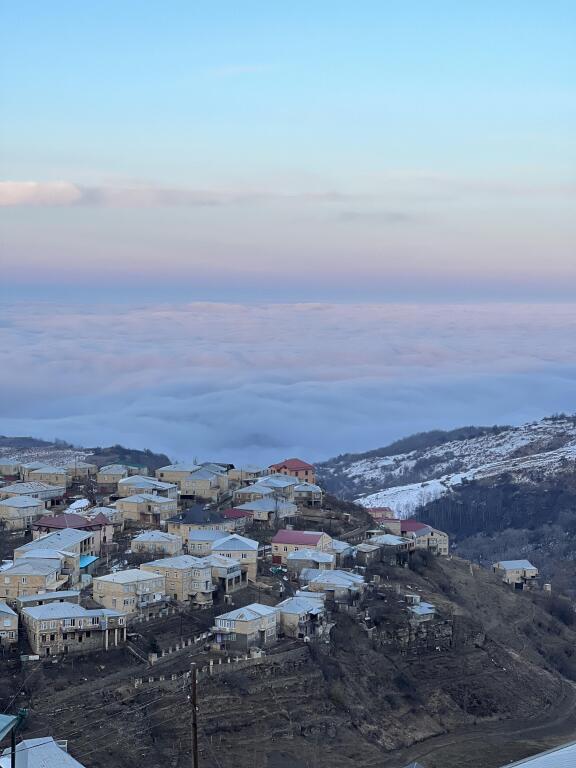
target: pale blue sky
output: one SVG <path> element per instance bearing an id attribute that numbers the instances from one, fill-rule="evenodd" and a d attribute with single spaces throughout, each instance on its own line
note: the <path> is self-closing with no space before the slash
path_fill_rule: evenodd
<path id="1" fill-rule="evenodd" d="M 194 282 L 197 297 L 228 298 L 218 274 L 223 268 L 247 298 L 254 285 L 282 299 L 278 283 L 304 272 L 303 298 L 380 292 L 390 299 L 413 291 L 416 297 L 471 296 L 479 285 L 483 296 L 568 296 L 575 278 L 576 102 L 576 5 L 571 2 L 330 2 L 106 2 L 22 2 L 1 4 L 1 178 L 7 182 L 0 222 L 9 285 L 33 289 L 38 275 L 59 285 L 110 285 L 110 274 L 127 286 L 137 266 L 143 289 L 158 286 L 155 266 L 162 260 L 161 289 L 180 291 L 183 278 Z M 36 182 L 35 196 L 13 182 Z M 299 299 L 298 287 L 290 285 L 288 298 Z"/>

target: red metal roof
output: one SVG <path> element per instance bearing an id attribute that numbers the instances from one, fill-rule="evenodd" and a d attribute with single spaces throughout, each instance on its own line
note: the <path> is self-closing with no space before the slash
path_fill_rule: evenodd
<path id="1" fill-rule="evenodd" d="M 278 463 L 270 465 L 269 469 L 280 469 L 285 468 L 289 470 L 295 471 L 302 470 L 314 470 L 314 466 L 304 461 L 297 458 L 290 458 Z"/>
<path id="2" fill-rule="evenodd" d="M 63 529 L 67 528 L 80 529 L 87 529 L 98 528 L 105 524 L 111 524 L 106 517 L 105 522 L 102 520 L 89 520 L 82 516 L 70 513 L 63 513 L 55 516 L 46 515 L 42 517 L 33 524 L 33 528 L 44 528 Z M 97 517 L 105 518 L 102 514 Z"/>
<path id="3" fill-rule="evenodd" d="M 224 518 L 229 519 L 240 519 L 245 518 L 252 517 L 251 513 L 244 510 L 234 508 L 230 508 L 222 511 L 221 513 Z"/>
<path id="4" fill-rule="evenodd" d="M 272 540 L 272 543 L 287 544 L 306 544 L 314 546 L 319 542 L 323 534 L 322 532 L 293 530 L 282 529 L 276 533 Z"/>
<path id="5" fill-rule="evenodd" d="M 410 532 L 416 532 L 424 528 L 428 528 L 429 526 L 423 523 L 411 519 L 409 520 L 401 520 L 401 533 Z"/>

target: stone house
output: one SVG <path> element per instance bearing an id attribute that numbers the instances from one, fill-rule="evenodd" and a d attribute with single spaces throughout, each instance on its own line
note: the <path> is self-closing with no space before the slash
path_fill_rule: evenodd
<path id="1" fill-rule="evenodd" d="M 278 608 L 257 603 L 253 603 L 246 606 L 221 615 L 216 617 L 213 629 L 216 644 L 223 650 L 232 650 L 245 651 L 252 647 L 258 647 L 263 648 L 271 645 L 276 642 L 278 629 Z"/>
<path id="2" fill-rule="evenodd" d="M 508 561 L 500 561 L 493 564 L 493 571 L 501 578 L 504 583 L 514 586 L 515 589 L 520 590 L 528 588 L 540 574 L 538 570 L 529 560 L 510 560 Z"/>
<path id="3" fill-rule="evenodd" d="M 0 646 L 10 646 L 16 644 L 18 641 L 18 614 L 4 602 L 0 602 Z"/>
<path id="4" fill-rule="evenodd" d="M 235 525 L 234 521 L 227 518 L 220 512 L 214 510 L 206 509 L 202 504 L 198 504 L 185 509 L 180 513 L 172 517 L 167 520 L 167 528 L 168 532 L 181 536 L 185 542 L 188 540 L 190 531 L 203 530 L 209 530 L 220 531 L 224 535 L 234 530 Z"/>
<path id="5" fill-rule="evenodd" d="M 230 594 L 243 587 L 246 586 L 247 580 L 246 572 L 242 571 L 239 560 L 222 556 L 217 554 L 210 554 L 201 559 L 211 566 L 212 582 L 216 592 L 222 594 Z"/>
<path id="6" fill-rule="evenodd" d="M 356 554 L 356 563 L 361 566 L 368 567 L 374 563 L 381 561 L 381 548 L 376 544 L 371 543 L 369 540 L 356 546 L 355 550 Z"/>
<path id="7" fill-rule="evenodd" d="M 233 497 L 234 505 L 240 506 L 248 502 L 252 502 L 269 497 L 273 497 L 275 492 L 273 488 L 267 486 L 260 483 L 254 483 L 254 484 L 238 488 L 233 493 Z"/>
<path id="8" fill-rule="evenodd" d="M 315 507 L 321 507 L 322 504 L 323 494 L 321 487 L 313 483 L 305 482 L 294 486 L 294 502 L 302 506 Z"/>
<path id="9" fill-rule="evenodd" d="M 173 498 L 169 498 L 153 493 L 138 493 L 118 499 L 114 504 L 115 508 L 119 511 L 124 522 L 135 523 L 139 525 L 147 525 L 153 527 L 160 527 L 161 523 L 167 520 L 177 512 L 177 500 Z"/>
<path id="10" fill-rule="evenodd" d="M 0 525 L 2 525 L 8 530 L 24 530 L 29 529 L 33 522 L 43 515 L 45 511 L 45 506 L 44 501 L 23 495 L 21 496 L 13 496 L 0 501 Z"/>
<path id="11" fill-rule="evenodd" d="M 87 609 L 75 603 L 60 602 L 25 608 L 21 611 L 22 622 L 26 629 L 29 643 L 34 653 L 43 656 L 52 656 L 67 654 L 96 652 L 119 646 L 126 640 L 126 617 L 124 613 L 103 608 Z"/>
<path id="12" fill-rule="evenodd" d="M 322 571 L 315 569 L 303 569 L 300 575 L 300 583 L 307 586 L 308 591 L 325 593 L 326 599 L 336 603 L 341 603 L 351 605 L 357 601 L 365 590 L 366 586 L 363 576 L 351 572 L 339 570 L 328 570 Z"/>
<path id="13" fill-rule="evenodd" d="M 173 557 L 169 557 L 142 564 L 139 569 L 147 572 L 156 573 L 164 576 L 166 593 L 168 597 L 179 602 L 190 603 L 196 607 L 208 607 L 212 605 L 212 596 L 213 588 L 211 564 L 204 558 L 199 558 L 189 555 L 181 555 Z"/>
<path id="14" fill-rule="evenodd" d="M 177 500 L 178 496 L 178 486 L 173 483 L 163 482 L 147 476 L 141 475 L 132 475 L 118 481 L 117 489 L 119 497 L 128 497 L 137 494 L 156 494 L 171 499 Z"/>
<path id="15" fill-rule="evenodd" d="M 15 478 L 15 479 L 20 477 L 21 463 L 15 458 L 6 458 L 2 457 L 0 460 L 0 476 L 4 478 Z"/>
<path id="16" fill-rule="evenodd" d="M 90 478 L 96 478 L 98 471 L 98 465 L 80 460 L 67 463 L 64 466 L 68 478 L 72 481 L 81 481 Z"/>
<path id="17" fill-rule="evenodd" d="M 414 551 L 415 547 L 415 543 L 413 539 L 394 535 L 395 534 L 380 534 L 369 539 L 368 544 L 378 546 L 380 550 L 380 560 L 390 565 L 403 565 L 407 560 L 410 552 Z"/>
<path id="18" fill-rule="evenodd" d="M 26 496 L 43 501 L 49 507 L 62 501 L 66 493 L 66 488 L 65 484 L 56 486 L 44 482 L 32 481 L 27 481 L 23 482 L 19 482 L 0 487 L 0 498 L 4 499 L 16 496 Z"/>
<path id="19" fill-rule="evenodd" d="M 276 607 L 278 611 L 280 629 L 286 636 L 300 639 L 317 635 L 324 619 L 326 612 L 322 593 L 316 593 L 307 597 L 299 596 L 289 598 L 279 603 Z"/>
<path id="20" fill-rule="evenodd" d="M 249 464 L 231 468 L 228 472 L 229 482 L 237 487 L 251 484 L 261 476 L 264 474 L 264 469 L 256 465 L 251 465 Z"/>
<path id="21" fill-rule="evenodd" d="M 68 475 L 66 467 L 46 465 L 45 466 L 29 472 L 27 476 L 27 480 L 46 483 L 57 486 L 67 486 L 71 485 L 71 479 Z"/>
<path id="22" fill-rule="evenodd" d="M 139 613 L 151 608 L 160 606 L 166 602 L 165 576 L 137 569 L 128 569 L 93 579 L 93 599 L 103 607 L 129 614 Z"/>
<path id="23" fill-rule="evenodd" d="M 80 581 L 82 572 L 88 572 L 93 566 L 98 557 L 96 553 L 96 538 L 93 531 L 86 531 L 67 528 L 44 535 L 14 550 L 14 559 L 35 557 L 39 558 L 56 557 L 61 558 L 62 568 L 62 574 L 68 577 L 67 586 L 73 589 Z"/>
<path id="24" fill-rule="evenodd" d="M 117 490 L 118 482 L 123 479 L 128 477 L 132 474 L 144 474 L 141 470 L 121 464 L 111 464 L 100 467 L 96 476 L 96 482 L 101 491 L 110 491 L 114 492 Z"/>
<path id="25" fill-rule="evenodd" d="M 315 485 L 315 467 L 309 463 L 297 458 L 292 458 L 270 465 L 268 472 L 275 473 L 285 474 L 289 476 L 297 478 L 300 482 L 309 482 Z"/>
<path id="26" fill-rule="evenodd" d="M 333 553 L 320 551 L 320 550 L 308 548 L 305 548 L 289 553 L 286 562 L 288 573 L 292 575 L 297 574 L 304 568 L 314 568 L 320 570 L 333 569 L 335 566 L 335 557 Z"/>
<path id="27" fill-rule="evenodd" d="M 196 556 L 200 556 L 209 555 L 212 551 L 213 544 L 217 541 L 229 535 L 227 532 L 215 530 L 191 529 L 188 533 L 187 539 L 184 543 L 184 547 L 188 554 L 192 554 Z"/>
<path id="28" fill-rule="evenodd" d="M 245 572 L 248 581 L 256 582 L 259 543 L 255 540 L 236 534 L 230 534 L 213 542 L 211 552 L 227 558 L 238 560 L 240 563 L 241 570 Z"/>
<path id="29" fill-rule="evenodd" d="M 16 609 L 19 611 L 26 607 L 32 607 L 57 602 L 80 603 L 80 596 L 81 592 L 78 590 L 61 590 L 52 592 L 44 592 L 32 595 L 22 596 L 15 600 Z"/>
<path id="30" fill-rule="evenodd" d="M 27 481 L 31 473 L 46 466 L 46 462 L 42 461 L 32 461 L 30 462 L 25 462 L 20 464 L 20 471 L 19 476 L 22 481 Z"/>
<path id="31" fill-rule="evenodd" d="M 151 530 L 142 533 L 133 538 L 131 542 L 131 551 L 136 554 L 161 555 L 168 557 L 179 555 L 182 553 L 183 542 L 180 536 L 161 531 Z"/>
<path id="32" fill-rule="evenodd" d="M 320 551 L 329 551 L 332 539 L 328 534 L 320 531 L 308 531 L 285 529 L 278 531 L 272 539 L 272 563 L 286 565 L 288 554 L 303 549 L 314 548 Z"/>
<path id="33" fill-rule="evenodd" d="M 62 558 L 56 557 L 47 559 L 36 558 L 26 559 L 22 558 L 14 562 L 12 566 L 0 572 L 0 599 L 14 603 L 19 597 L 57 590 L 66 585 L 68 581 L 68 576 L 62 573 Z"/>
<path id="34" fill-rule="evenodd" d="M 73 513 L 63 513 L 53 516 L 46 515 L 35 521 L 32 526 L 33 538 L 37 539 L 47 534 L 58 530 L 71 529 L 89 532 L 93 535 L 93 554 L 99 556 L 105 546 L 113 541 L 114 526 L 101 512 L 90 518 Z"/>
<path id="35" fill-rule="evenodd" d="M 449 554 L 449 538 L 446 533 L 420 522 L 410 519 L 401 521 L 401 531 L 402 535 L 413 539 L 415 544 L 416 549 L 425 549 L 430 551 L 437 555 L 446 556 Z"/>
<path id="36" fill-rule="evenodd" d="M 278 497 L 276 494 L 272 493 L 264 498 L 251 501 L 240 504 L 236 509 L 249 514 L 255 522 L 263 523 L 267 526 L 274 526 L 291 519 L 296 516 L 298 509 L 296 504 Z"/>

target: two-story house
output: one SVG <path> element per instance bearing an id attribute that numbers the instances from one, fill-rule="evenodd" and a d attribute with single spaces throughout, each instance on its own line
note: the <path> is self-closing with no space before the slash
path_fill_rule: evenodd
<path id="1" fill-rule="evenodd" d="M 154 527 L 158 527 L 177 512 L 177 499 L 167 497 L 153 493 L 139 493 L 120 498 L 113 504 L 119 512 L 124 523 L 132 523 Z"/>
<path id="2" fill-rule="evenodd" d="M 34 653 L 43 656 L 52 656 L 63 654 L 85 653 L 99 651 L 106 651 L 126 641 L 126 617 L 124 613 L 103 608 L 95 609 L 87 609 L 75 603 L 57 602 L 44 605 L 24 608 L 21 613 L 22 621 L 26 629 L 29 643 Z"/>
<path id="3" fill-rule="evenodd" d="M 266 647 L 276 642 L 278 630 L 278 608 L 257 603 L 253 603 L 246 606 L 221 615 L 216 617 L 213 629 L 215 636 L 215 641 L 221 649 L 245 651 L 252 647 Z"/>
<path id="4" fill-rule="evenodd" d="M 208 607 L 212 605 L 212 596 L 213 588 L 211 564 L 204 558 L 199 558 L 189 555 L 181 555 L 173 557 L 169 557 L 145 563 L 140 566 L 141 570 L 162 575 L 165 579 L 165 589 L 168 597 L 177 601 L 188 603 L 196 607 Z"/>
<path id="5" fill-rule="evenodd" d="M 165 576 L 137 569 L 130 569 L 94 578 L 93 583 L 93 599 L 99 604 L 112 610 L 117 610 L 127 614 L 134 614 L 145 611 L 151 608 L 162 606 L 166 601 Z"/>
<path id="6" fill-rule="evenodd" d="M 8 530 L 27 530 L 40 517 L 44 515 L 45 509 L 45 504 L 42 500 L 23 495 L 20 496 L 16 495 L 0 501 L 0 523 Z"/>
<path id="7" fill-rule="evenodd" d="M 319 531 L 308 531 L 283 529 L 278 531 L 272 539 L 272 557 L 273 563 L 285 565 L 289 554 L 302 549 L 314 548 L 323 551 L 329 551 L 332 539 L 327 533 Z"/>
<path id="8" fill-rule="evenodd" d="M 132 539 L 131 544 L 131 549 L 134 554 L 157 555 L 163 555 L 167 557 L 175 556 L 181 554 L 183 545 L 181 536 L 176 535 L 162 531 L 154 530 L 143 532 Z"/>
<path id="9" fill-rule="evenodd" d="M 16 644 L 18 641 L 18 614 L 4 602 L 0 602 L 0 646 L 10 646 Z"/>

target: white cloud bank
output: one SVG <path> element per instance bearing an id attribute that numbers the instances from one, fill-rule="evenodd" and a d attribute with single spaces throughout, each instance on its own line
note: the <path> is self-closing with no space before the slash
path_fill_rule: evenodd
<path id="1" fill-rule="evenodd" d="M 116 442 L 164 451 L 174 458 L 269 461 L 296 453 L 315 460 L 342 452 L 370 449 L 415 431 L 476 423 L 516 423 L 560 410 L 575 410 L 576 372 L 576 307 L 569 305 L 484 305 L 456 306 L 291 304 L 287 305 L 195 304 L 120 307 L 47 305 L 5 305 L 0 316 L 0 433 L 65 438 L 86 446 Z"/>

